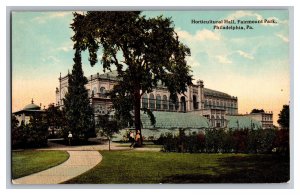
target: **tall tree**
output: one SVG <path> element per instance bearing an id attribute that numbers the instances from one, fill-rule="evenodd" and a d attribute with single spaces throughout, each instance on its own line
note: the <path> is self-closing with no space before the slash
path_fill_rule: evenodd
<path id="1" fill-rule="evenodd" d="M 68 75 L 68 91 L 65 96 L 64 100 L 64 109 L 66 120 L 66 126 L 63 131 L 64 137 L 67 137 L 69 131 L 71 131 L 74 139 L 83 138 L 87 139 L 94 134 L 94 120 L 93 111 L 89 101 L 87 89 L 86 90 L 85 85 L 88 82 L 86 78 L 83 73 L 81 61 L 81 53 L 79 49 L 77 44 L 74 45 L 75 52 L 74 63 L 71 75 Z"/>
<path id="2" fill-rule="evenodd" d="M 289 105 L 283 105 L 283 107 L 278 116 L 279 116 L 279 119 L 277 121 L 279 125 L 280 125 L 282 129 L 289 129 Z"/>
<path id="3" fill-rule="evenodd" d="M 89 54 L 89 59 L 91 66 L 95 65 L 98 61 L 98 50 L 102 48 L 102 55 L 101 60 L 104 70 L 111 70 L 112 65 L 116 66 L 120 80 L 119 84 L 117 84 L 111 94 L 117 117 L 129 119 L 133 109 L 134 123 L 136 131 L 141 129 L 141 122 L 140 117 L 141 105 L 140 101 L 143 94 L 151 92 L 160 82 L 169 89 L 171 99 L 175 102 L 178 93 L 183 93 L 187 90 L 187 86 L 193 82 L 190 73 L 190 68 L 187 64 L 185 57 L 190 55 L 190 49 L 178 41 L 178 36 L 174 29 L 174 25 L 171 18 L 164 18 L 161 16 L 154 18 L 147 18 L 139 12 L 87 12 L 85 15 L 74 13 L 74 18 L 71 27 L 75 33 L 72 39 L 75 45 L 78 44 L 81 51 L 88 50 Z M 143 110 L 152 115 L 148 109 Z"/>
<path id="4" fill-rule="evenodd" d="M 52 132 L 52 135 L 54 135 L 55 130 L 61 129 L 63 126 L 64 120 L 65 122 L 63 111 L 59 109 L 59 106 L 55 106 L 54 104 L 49 104 L 48 108 L 46 110 L 47 118 L 47 122 Z"/>

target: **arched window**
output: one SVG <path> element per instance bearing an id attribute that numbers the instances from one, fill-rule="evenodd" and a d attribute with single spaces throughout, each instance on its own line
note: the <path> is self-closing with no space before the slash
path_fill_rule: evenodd
<path id="1" fill-rule="evenodd" d="M 174 104 L 171 98 L 169 96 L 169 109 L 170 111 L 174 111 Z"/>
<path id="2" fill-rule="evenodd" d="M 148 98 L 147 94 L 144 94 L 142 98 L 142 108 L 148 108 Z"/>
<path id="3" fill-rule="evenodd" d="M 221 125 L 223 128 L 225 124 L 224 123 L 224 116 L 221 116 Z"/>
<path id="4" fill-rule="evenodd" d="M 198 103 L 197 99 L 198 99 L 196 95 L 193 95 L 193 109 L 196 110 L 198 109 Z M 207 102 L 206 101 L 206 103 L 207 103 Z"/>
<path id="5" fill-rule="evenodd" d="M 181 109 L 179 109 L 183 112 L 186 112 L 186 104 L 185 97 L 183 96 L 179 99 L 181 100 L 180 105 L 181 103 Z"/>
<path id="6" fill-rule="evenodd" d="M 156 110 L 161 110 L 161 97 L 158 93 L 156 96 Z"/>
<path id="7" fill-rule="evenodd" d="M 105 94 L 106 90 L 105 92 L 105 87 L 101 87 L 100 90 L 100 94 Z"/>
<path id="8" fill-rule="evenodd" d="M 216 127 L 220 127 L 221 125 L 220 118 L 217 114 L 216 119 Z"/>
<path id="9" fill-rule="evenodd" d="M 177 96 L 176 95 L 175 108 L 176 112 L 179 108 L 179 101 Z"/>
<path id="10" fill-rule="evenodd" d="M 150 109 L 153 110 L 155 109 L 155 99 L 153 94 L 151 92 L 149 100 L 150 102 Z"/>
<path id="11" fill-rule="evenodd" d="M 214 115 L 211 115 L 211 123 L 212 127 L 215 127 L 215 119 Z"/>
<path id="12" fill-rule="evenodd" d="M 166 110 L 168 109 L 168 102 L 167 97 L 165 94 L 163 97 L 163 109 Z"/>
<path id="13" fill-rule="evenodd" d="M 95 86 L 93 89 L 93 93 L 96 94 L 97 92 L 97 88 Z"/>

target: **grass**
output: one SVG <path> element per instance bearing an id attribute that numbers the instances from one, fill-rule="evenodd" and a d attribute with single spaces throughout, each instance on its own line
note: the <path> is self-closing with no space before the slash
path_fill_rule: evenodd
<path id="1" fill-rule="evenodd" d="M 14 179 L 29 175 L 55 166 L 62 163 L 68 159 L 69 158 L 69 154 L 67 152 L 63 151 L 45 151 L 29 150 L 25 150 L 23 151 L 13 151 L 12 154 L 12 178 Z"/>
<path id="2" fill-rule="evenodd" d="M 142 183 L 146 184 L 157 183 L 242 183 L 271 183 L 287 182 L 289 179 L 289 159 L 280 158 L 279 156 L 267 155 L 231 154 L 191 154 L 152 152 L 130 151 L 101 151 L 103 158 L 101 163 L 91 170 L 65 183 L 107 184 L 135 184 Z"/>
<path id="3" fill-rule="evenodd" d="M 146 148 L 162 148 L 162 145 L 148 144 L 143 144 L 143 146 L 141 147 Z M 121 143 L 123 144 L 114 145 L 117 147 L 128 147 L 128 149 L 131 143 Z"/>

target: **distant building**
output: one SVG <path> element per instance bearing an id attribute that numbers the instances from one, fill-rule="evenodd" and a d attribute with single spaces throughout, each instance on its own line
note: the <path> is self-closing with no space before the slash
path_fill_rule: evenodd
<path id="1" fill-rule="evenodd" d="M 13 113 L 19 122 L 19 126 L 23 122 L 25 125 L 29 123 L 31 117 L 32 117 L 37 114 L 40 114 L 44 112 L 44 110 L 41 110 L 41 107 L 35 104 L 34 103 L 33 99 L 32 98 L 31 104 L 26 105 L 23 109 Z"/>
<path id="2" fill-rule="evenodd" d="M 193 113 L 186 116 L 189 116 L 195 114 L 202 122 L 202 118 L 206 119 L 210 127 L 226 128 L 227 122 L 225 116 L 228 115 L 234 115 L 238 114 L 238 98 L 230 95 L 226 93 L 206 88 L 204 88 L 204 84 L 202 80 L 198 80 L 196 84 L 189 85 L 184 95 L 179 93 L 177 96 L 177 100 L 175 103 L 170 100 L 170 94 L 167 88 L 160 84 L 150 93 L 145 93 L 141 99 L 141 108 L 148 108 L 153 111 L 158 111 L 155 113 L 164 112 Z M 112 103 L 110 99 L 106 94 L 106 92 L 112 89 L 120 81 L 117 77 L 117 71 L 114 71 L 102 74 L 97 73 L 88 77 L 88 82 L 85 86 L 88 91 L 90 102 L 94 110 L 95 118 L 97 124 L 97 119 L 100 115 L 108 113 L 112 110 Z M 56 89 L 56 104 L 63 107 L 63 99 L 68 90 L 68 75 L 59 77 L 59 85 Z"/>
<path id="3" fill-rule="evenodd" d="M 273 112 L 268 112 L 262 111 L 264 112 L 252 113 L 245 115 L 248 116 L 253 119 L 260 122 L 262 124 L 262 128 L 265 129 L 269 128 L 273 128 Z"/>

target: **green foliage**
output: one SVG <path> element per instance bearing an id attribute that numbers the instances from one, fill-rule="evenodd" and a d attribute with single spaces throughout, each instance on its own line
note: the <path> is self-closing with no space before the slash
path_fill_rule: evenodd
<path id="1" fill-rule="evenodd" d="M 263 113 L 266 112 L 262 109 L 254 109 L 250 112 L 253 113 Z"/>
<path id="2" fill-rule="evenodd" d="M 25 125 L 23 122 L 20 126 L 15 125 L 15 120 L 13 116 L 12 118 L 12 147 L 13 149 L 18 148 L 35 148 L 47 146 L 48 128 L 48 126 L 46 118 L 44 114 L 42 113 L 36 113 L 32 115 L 28 124 Z"/>
<path id="3" fill-rule="evenodd" d="M 278 116 L 279 116 L 279 118 L 277 122 L 278 122 L 281 127 L 281 128 L 285 129 L 289 129 L 289 105 L 283 105 L 283 107 Z"/>
<path id="4" fill-rule="evenodd" d="M 38 172 L 42 171 L 60 164 L 65 161 L 69 158 L 69 154 L 65 151 L 46 151 L 30 150 L 26 150 L 24 151 L 13 151 L 12 154 L 12 179 L 14 179 L 29 175 Z"/>
<path id="5" fill-rule="evenodd" d="M 205 139 L 206 151 L 209 152 L 213 152 L 215 153 L 221 150 L 223 143 L 224 131 L 220 129 L 209 129 L 205 131 Z"/>
<path id="6" fill-rule="evenodd" d="M 119 132 L 119 131 L 122 127 L 118 120 L 114 119 L 113 116 L 109 115 L 110 114 L 106 114 L 104 115 L 100 115 L 99 118 L 99 126 L 101 130 L 100 131 L 101 135 L 106 137 L 110 139 L 111 139 L 114 134 Z"/>
<path id="7" fill-rule="evenodd" d="M 201 152 L 214 153 L 258 153 L 271 153 L 274 148 L 278 148 L 279 152 L 288 151 L 288 136 L 284 131 L 280 132 L 276 130 L 272 129 L 267 129 L 251 130 L 247 129 L 241 130 L 232 130 L 226 131 L 223 129 L 206 129 L 205 134 L 202 132 L 190 134 L 186 136 L 183 130 L 179 131 L 180 132 L 178 136 L 174 135 L 171 133 L 166 134 L 162 134 L 158 140 L 154 143 L 163 145 L 164 151 L 169 152 L 184 152 L 197 153 Z"/>
<path id="8" fill-rule="evenodd" d="M 140 113 L 140 102 L 142 94 L 151 92 L 160 82 L 167 87 L 174 101 L 177 93 L 185 93 L 188 84 L 189 85 L 193 82 L 190 73 L 190 66 L 187 65 L 185 57 L 190 55 L 190 49 L 186 46 L 180 43 L 177 35 L 174 29 L 174 25 L 170 18 L 163 18 L 162 16 L 154 18 L 147 18 L 139 12 L 96 12 L 92 11 L 82 15 L 74 12 L 74 18 L 71 27 L 75 33 L 72 39 L 77 48 L 81 51 L 88 50 L 89 54 L 89 61 L 92 66 L 98 62 L 98 49 L 102 50 L 101 62 L 103 66 L 104 71 L 111 70 L 112 65 L 116 67 L 120 81 L 114 88 L 110 94 L 116 114 L 118 118 L 134 124 L 136 130 L 141 130 Z M 134 120 L 132 120 L 131 111 L 134 110 Z"/>
<path id="9" fill-rule="evenodd" d="M 276 132 L 276 137 L 274 141 L 274 145 L 276 149 L 276 152 L 282 155 L 289 156 L 289 150 L 290 146 L 289 145 L 289 130 L 287 129 L 281 129 L 277 131 Z"/>
<path id="10" fill-rule="evenodd" d="M 64 100 L 64 104 L 65 120 L 66 124 L 63 130 L 64 137 L 67 138 L 68 132 L 72 132 L 74 140 L 79 139 L 87 139 L 90 137 L 95 136 L 94 121 L 94 117 L 92 108 L 89 101 L 87 89 L 84 87 L 87 82 L 87 78 L 83 74 L 81 62 L 81 53 L 79 49 L 78 43 L 75 47 L 75 52 L 74 63 L 71 75 L 68 75 L 68 91 L 65 96 Z"/>
<path id="11" fill-rule="evenodd" d="M 54 137 L 58 136 L 59 132 L 56 132 L 56 135 L 55 132 L 55 131 L 60 130 L 65 126 L 65 114 L 61 109 L 60 111 L 59 106 L 55 106 L 54 104 L 50 104 L 46 110 L 47 119 L 47 123 L 52 132 L 50 133 L 52 134 L 48 136 Z"/>
<path id="12" fill-rule="evenodd" d="M 113 115 L 106 114 L 104 115 L 100 115 L 99 118 L 99 123 L 100 131 L 101 135 L 107 137 L 109 141 L 109 151 L 110 149 L 110 141 L 115 133 L 118 133 L 120 129 L 124 127 L 120 121 L 116 120 L 113 116 Z"/>

